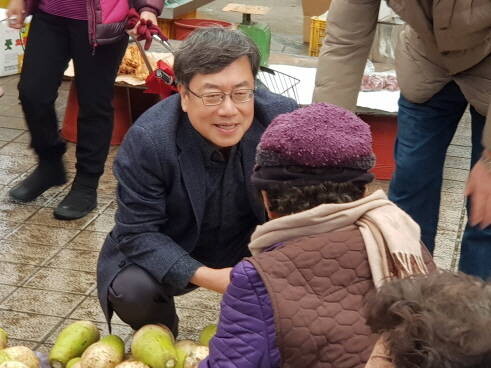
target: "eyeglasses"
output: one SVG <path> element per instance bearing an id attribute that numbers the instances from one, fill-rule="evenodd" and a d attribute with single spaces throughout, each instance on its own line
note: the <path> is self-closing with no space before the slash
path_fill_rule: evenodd
<path id="1" fill-rule="evenodd" d="M 214 106 L 219 105 L 225 100 L 225 96 L 230 96 L 231 100 L 236 104 L 246 103 L 252 99 L 254 95 L 255 91 L 254 89 L 239 89 L 235 90 L 230 93 L 218 92 L 212 92 L 199 95 L 194 92 L 188 87 L 187 90 L 197 97 L 200 98 L 205 106 Z"/>

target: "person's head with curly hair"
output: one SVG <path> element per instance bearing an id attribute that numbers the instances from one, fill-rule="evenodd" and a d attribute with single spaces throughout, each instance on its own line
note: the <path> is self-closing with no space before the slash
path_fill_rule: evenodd
<path id="1" fill-rule="evenodd" d="M 366 186 L 374 177 L 368 171 L 373 167 L 375 160 L 372 150 L 372 139 L 369 126 L 353 113 L 338 106 L 323 103 L 319 103 L 278 116 L 266 129 L 257 148 L 256 165 L 251 181 L 261 193 L 270 218 L 301 212 L 325 203 L 343 203 L 355 201 L 364 196 Z"/>
<path id="2" fill-rule="evenodd" d="M 426 276 L 417 276 L 405 279 L 395 279 L 384 284 L 368 304 L 367 322 L 374 332 L 383 333 L 387 350 L 395 368 L 491 368 L 491 284 L 477 278 L 460 273 L 436 272 Z"/>

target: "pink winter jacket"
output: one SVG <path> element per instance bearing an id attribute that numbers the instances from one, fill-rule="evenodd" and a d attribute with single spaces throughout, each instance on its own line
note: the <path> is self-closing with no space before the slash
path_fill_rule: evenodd
<path id="1" fill-rule="evenodd" d="M 164 0 L 87 0 L 88 28 L 90 44 L 94 46 L 102 45 L 114 42 L 118 40 L 124 35 L 128 12 L 130 7 L 134 7 L 139 12 L 146 11 L 150 11 L 159 16 L 162 10 Z M 31 14 L 36 10 L 38 4 L 38 0 L 26 0 L 26 8 L 28 13 Z"/>

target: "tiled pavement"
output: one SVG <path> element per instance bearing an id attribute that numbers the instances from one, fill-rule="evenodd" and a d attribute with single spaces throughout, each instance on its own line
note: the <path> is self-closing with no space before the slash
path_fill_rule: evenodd
<path id="1" fill-rule="evenodd" d="M 112 146 L 99 191 L 99 206 L 85 218 L 70 222 L 59 221 L 53 218 L 52 210 L 68 191 L 69 184 L 48 191 L 35 201 L 27 205 L 12 203 L 7 197 L 7 191 L 33 170 L 36 161 L 28 146 L 29 138 L 16 94 L 17 76 L 0 78 L 0 85 L 6 89 L 6 95 L 0 99 L 0 326 L 8 331 L 13 342 L 31 347 L 40 351 L 47 351 L 61 327 L 74 320 L 85 319 L 96 322 L 105 333 L 107 332 L 102 313 L 97 302 L 95 288 L 95 268 L 97 255 L 106 233 L 111 229 L 116 207 L 114 197 L 115 181 L 111 172 L 111 164 L 118 148 Z M 440 267 L 454 269 L 458 261 L 459 244 L 465 222 L 463 190 L 468 170 L 470 151 L 470 133 L 469 118 L 466 114 L 448 152 L 443 190 L 441 216 L 437 240 L 436 259 Z M 196 338 L 197 331 L 206 324 L 216 321 L 218 313 L 220 295 L 202 289 L 184 296 L 177 298 L 178 313 L 181 319 L 181 338 Z M 63 82 L 57 104 L 58 116 L 63 118 L 68 90 L 68 82 Z M 128 340 L 131 330 L 116 317 L 113 321 L 114 332 Z M 74 145 L 70 144 L 65 158 L 70 177 L 74 177 Z M 377 182 L 376 186 L 386 189 L 388 182 Z M 285 50 L 280 46 L 276 51 Z"/>

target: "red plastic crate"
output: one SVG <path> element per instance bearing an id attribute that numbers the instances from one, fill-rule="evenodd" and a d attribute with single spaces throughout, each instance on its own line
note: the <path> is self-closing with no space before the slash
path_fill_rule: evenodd
<path id="1" fill-rule="evenodd" d="M 371 129 L 373 142 L 373 150 L 376 156 L 376 164 L 372 171 L 378 180 L 390 180 L 395 169 L 394 152 L 394 148 L 397 130 L 397 116 L 359 115 L 363 120 L 369 124 Z"/>

